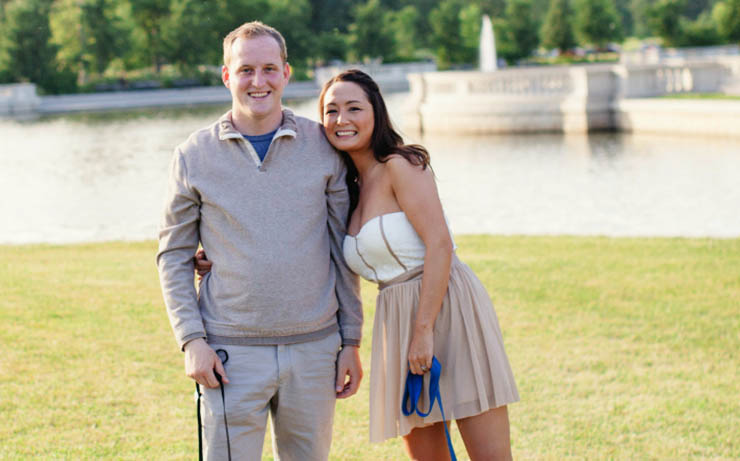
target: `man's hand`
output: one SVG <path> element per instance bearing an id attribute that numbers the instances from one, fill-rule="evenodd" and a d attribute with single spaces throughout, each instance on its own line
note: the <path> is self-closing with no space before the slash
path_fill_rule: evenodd
<path id="1" fill-rule="evenodd" d="M 198 275 L 198 279 L 201 280 L 211 269 L 213 263 L 207 259 L 207 256 L 204 249 L 200 248 L 193 257 L 195 269 Z"/>
<path id="2" fill-rule="evenodd" d="M 359 354 L 359 347 L 344 345 L 338 355 L 337 363 L 336 392 L 336 398 L 341 399 L 348 398 L 356 393 L 359 387 L 363 375 L 361 362 Z"/>
<path id="3" fill-rule="evenodd" d="M 207 344 L 203 338 L 198 338 L 186 343 L 184 348 L 185 352 L 185 369 L 186 375 L 201 385 L 211 388 L 219 387 L 219 383 L 214 373 L 214 369 L 221 376 L 224 384 L 229 382 L 227 377 L 221 360 L 213 349 Z"/>

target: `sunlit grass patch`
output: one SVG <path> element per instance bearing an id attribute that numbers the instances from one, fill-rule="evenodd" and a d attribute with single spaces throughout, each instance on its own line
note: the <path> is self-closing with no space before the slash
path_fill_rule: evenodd
<path id="1" fill-rule="evenodd" d="M 686 239 L 617 239 L 594 237 L 530 237 L 464 236 L 457 238 L 458 254 L 480 275 L 495 304 L 522 400 L 509 408 L 515 459 L 680 459 L 693 458 L 736 459 L 740 457 L 740 375 L 740 240 Z M 154 262 L 155 242 L 51 246 L 0 246 L 0 345 L 0 410 L 5 422 L 0 427 L 0 459 L 195 459 L 197 442 L 192 382 L 183 375 L 182 355 L 177 349 L 163 308 Z M 366 323 L 361 351 L 366 374 L 359 395 L 338 403 L 331 460 L 396 460 L 405 457 L 399 440 L 371 446 L 367 434 L 370 337 L 376 288 L 363 283 Z M 459 455 L 464 446 L 456 430 L 452 432 Z M 272 459 L 268 436 L 264 459 Z"/>

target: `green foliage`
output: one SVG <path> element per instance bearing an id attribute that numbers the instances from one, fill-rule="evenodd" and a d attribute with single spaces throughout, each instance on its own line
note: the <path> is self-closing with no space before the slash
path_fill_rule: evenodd
<path id="1" fill-rule="evenodd" d="M 49 21 L 52 0 L 17 0 L 6 5 L 2 44 L 6 62 L 4 71 L 6 79 L 14 81 L 29 81 L 36 84 L 46 93 L 74 92 L 76 88 L 76 77 L 69 69 L 65 69 L 58 61 L 56 55 L 58 48 L 51 40 L 51 29 Z"/>
<path id="2" fill-rule="evenodd" d="M 349 26 L 351 53 L 352 58 L 360 60 L 387 57 L 393 60 L 395 49 L 393 30 L 389 27 L 391 19 L 379 0 L 369 0 L 365 3 L 357 5 L 353 10 L 353 23 Z"/>
<path id="3" fill-rule="evenodd" d="M 13 81 L 12 76 L 9 71 L 9 57 L 7 51 L 6 41 L 7 37 L 6 31 L 8 30 L 6 23 L 5 6 L 7 0 L 1 0 L 0 7 L 0 83 L 8 83 Z"/>
<path id="4" fill-rule="evenodd" d="M 82 13 L 81 18 L 81 28 L 85 41 L 86 51 L 83 57 L 92 70 L 100 74 L 104 71 L 113 58 L 121 51 L 124 45 L 122 30 L 118 18 L 112 14 L 112 0 L 88 0 L 81 4 Z"/>
<path id="5" fill-rule="evenodd" d="M 172 72 L 200 80 L 205 67 L 221 64 L 223 36 L 244 22 L 257 19 L 275 27 L 284 34 L 295 75 L 309 76 L 311 67 L 336 59 L 349 60 L 380 58 L 386 62 L 410 60 L 435 56 L 441 69 L 468 66 L 476 61 L 482 13 L 490 15 L 494 24 L 498 54 L 511 63 L 530 56 L 538 45 L 567 52 L 580 43 L 600 46 L 621 40 L 624 34 L 662 37 L 665 45 L 692 46 L 740 41 L 740 0 L 297 0 L 79 0 L 0 0 L 0 82 L 35 80 L 46 92 L 73 91 L 77 80 L 85 88 L 95 87 L 95 83 L 132 75 L 137 71 L 149 72 L 166 85 Z M 21 11 L 34 11 L 33 17 L 22 16 Z M 169 68 L 167 76 L 158 74 Z M 21 71 L 16 61 L 24 63 Z"/>
<path id="6" fill-rule="evenodd" d="M 347 32 L 349 26 L 352 22 L 352 6 L 358 2 L 351 0 L 310 0 L 311 13 L 310 20 L 308 25 L 315 34 L 327 33 L 338 34 L 343 34 Z"/>
<path id="7" fill-rule="evenodd" d="M 629 9 L 633 20 L 632 33 L 633 34 L 638 37 L 643 38 L 650 36 L 654 36 L 658 35 L 652 32 L 649 19 L 649 7 L 657 0 L 630 0 Z"/>
<path id="8" fill-rule="evenodd" d="M 131 8 L 132 18 L 144 37 L 143 46 L 137 50 L 140 55 L 146 57 L 150 63 L 158 73 L 164 63 L 164 59 L 167 54 L 163 37 L 163 28 L 168 16 L 170 12 L 170 0 L 128 0 Z"/>
<path id="9" fill-rule="evenodd" d="M 557 49 L 562 53 L 574 48 L 577 44 L 575 39 L 573 22 L 574 20 L 574 15 L 571 7 L 570 0 L 551 0 L 541 31 L 542 45 L 549 49 Z"/>
<path id="10" fill-rule="evenodd" d="M 199 0 L 171 0 L 171 14 L 165 21 L 163 38 L 165 46 L 163 51 L 170 62 L 179 66 L 183 69 L 191 69 L 200 64 L 217 65 L 221 63 L 222 51 L 220 44 L 224 34 L 219 19 L 219 14 L 214 14 L 214 6 Z"/>
<path id="11" fill-rule="evenodd" d="M 311 56 L 313 51 L 314 36 L 308 25 L 307 19 L 311 16 L 311 6 L 308 0 L 269 0 L 269 2 L 264 2 L 260 8 L 264 13 L 257 13 L 255 18 L 260 20 L 280 31 L 287 43 L 289 60 L 295 67 L 302 67 Z M 239 24 L 247 20 L 242 16 Z M 245 0 L 245 4 L 254 3 Z"/>
<path id="12" fill-rule="evenodd" d="M 647 8 L 648 22 L 653 32 L 660 37 L 666 46 L 678 46 L 681 42 L 682 35 L 681 24 L 681 18 L 683 11 L 685 0 L 659 0 L 654 4 Z"/>
<path id="13" fill-rule="evenodd" d="M 632 10 L 630 7 L 633 0 L 615 0 L 614 5 L 620 17 L 620 22 L 625 36 L 632 36 L 634 29 L 634 19 Z"/>
<path id="14" fill-rule="evenodd" d="M 611 0 L 576 0 L 576 10 L 575 23 L 578 34 L 581 38 L 581 43 L 587 43 L 595 45 L 599 48 L 603 48 L 607 43 L 621 41 L 623 38 L 622 28 L 619 14 Z"/>
<path id="15" fill-rule="evenodd" d="M 315 64 L 324 63 L 333 60 L 344 60 L 347 55 L 349 39 L 347 34 L 340 32 L 338 28 L 328 31 L 320 32 L 318 36 L 314 39 L 314 44 L 313 59 Z"/>
<path id="16" fill-rule="evenodd" d="M 718 27 L 718 31 L 721 35 L 723 39 L 729 42 L 740 44 L 740 0 L 724 0 L 716 4 L 712 12 L 712 16 Z"/>
<path id="17" fill-rule="evenodd" d="M 414 58 L 417 48 L 418 39 L 416 26 L 420 19 L 420 15 L 416 7 L 409 5 L 399 10 L 389 12 L 387 18 L 387 26 L 393 32 L 395 45 L 395 55 L 402 60 L 409 60 Z"/>
<path id="18" fill-rule="evenodd" d="M 679 43 L 680 46 L 709 46 L 723 44 L 723 38 L 717 29 L 717 25 L 710 14 L 704 13 L 698 17 L 695 22 L 683 17 L 680 20 L 681 35 Z"/>
<path id="19" fill-rule="evenodd" d="M 470 9 L 465 14 L 461 14 L 465 9 L 465 4 L 463 0 L 444 0 L 430 13 L 429 20 L 432 31 L 432 44 L 435 49 L 438 66 L 442 69 L 448 69 L 452 66 L 472 62 L 475 58 L 475 52 L 471 53 L 470 42 L 470 32 L 472 28 L 469 23 L 470 19 Z M 465 27 L 466 37 L 462 36 L 463 27 Z M 463 26 L 463 15 L 466 22 Z M 476 20 L 480 22 L 480 17 Z"/>
<path id="20" fill-rule="evenodd" d="M 493 18 L 497 18 L 501 17 L 505 14 L 505 10 L 510 0 L 478 0 L 471 3 L 477 6 L 482 14 L 486 14 Z"/>
<path id="21" fill-rule="evenodd" d="M 121 18 L 116 14 L 112 0 L 57 0 L 51 10 L 50 19 L 53 41 L 59 48 L 57 58 L 65 64 L 78 75 L 78 79 L 84 83 L 92 73 L 102 74 L 108 66 L 126 47 L 127 34 L 121 23 Z"/>
<path id="22" fill-rule="evenodd" d="M 494 32 L 496 36 L 498 55 L 512 63 L 520 59 L 530 56 L 539 44 L 539 37 L 538 32 L 539 28 L 532 1 L 528 0 L 509 0 L 506 9 L 504 20 L 496 21 Z"/>
<path id="23" fill-rule="evenodd" d="M 649 24 L 666 46 L 701 46 L 716 45 L 732 41 L 731 35 L 727 33 L 727 25 L 734 22 L 740 24 L 740 6 L 735 11 L 725 8 L 733 2 L 740 5 L 739 0 L 729 0 L 716 4 L 712 11 L 706 10 L 694 20 L 684 12 L 692 12 L 688 9 L 686 0 L 660 0 L 647 9 Z M 736 40 L 740 41 L 740 34 Z M 729 14 L 723 12 L 728 10 Z"/>
<path id="24" fill-rule="evenodd" d="M 460 22 L 460 34 L 462 45 L 462 55 L 457 58 L 462 63 L 475 63 L 478 59 L 478 52 L 481 32 L 482 14 L 480 7 L 475 4 L 470 4 L 462 9 L 459 14 Z"/>

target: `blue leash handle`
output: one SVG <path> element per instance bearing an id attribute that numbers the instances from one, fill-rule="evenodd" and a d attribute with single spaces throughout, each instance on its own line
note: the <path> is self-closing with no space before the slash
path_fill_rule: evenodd
<path id="1" fill-rule="evenodd" d="M 428 411 L 425 413 L 417 406 L 422 394 L 423 386 L 423 375 L 412 374 L 410 370 L 407 375 L 405 389 L 401 408 L 404 415 L 408 416 L 415 412 L 421 417 L 425 417 L 429 415 L 433 408 L 435 400 L 438 402 L 443 421 L 448 447 L 452 461 L 457 461 L 444 414 L 441 396 L 439 389 L 439 380 L 441 373 L 442 366 L 437 359 L 433 357 L 430 372 L 430 383 L 429 387 L 430 403 Z"/>

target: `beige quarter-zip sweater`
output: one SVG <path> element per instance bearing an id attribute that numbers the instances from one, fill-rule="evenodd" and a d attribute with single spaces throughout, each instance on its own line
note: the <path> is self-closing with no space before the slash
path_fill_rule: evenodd
<path id="1" fill-rule="evenodd" d="M 229 112 L 211 126 L 194 133 L 176 149 L 172 159 L 164 215 L 160 229 L 157 261 L 162 289 L 170 321 L 179 347 L 194 338 L 205 337 L 210 344 L 285 344 L 319 339 L 339 330 L 345 345 L 358 345 L 361 338 L 362 315 L 358 278 L 347 267 L 341 250 L 349 202 L 343 162 L 329 144 L 318 124 L 284 109 L 282 122 L 262 163 L 251 145 L 234 127 Z M 193 256 L 200 242 L 214 266 L 201 282 L 199 292 L 194 287 Z"/>

